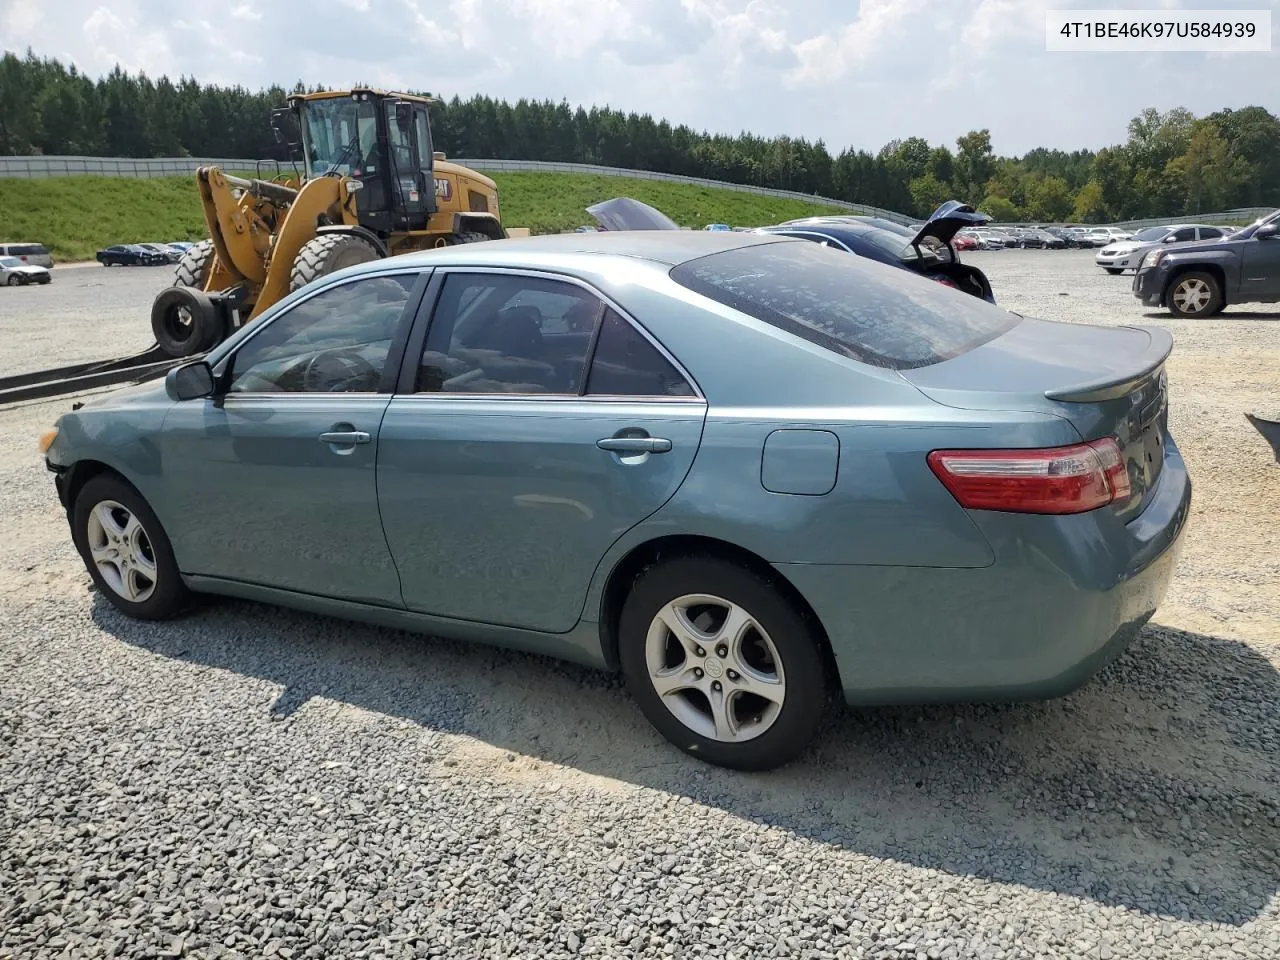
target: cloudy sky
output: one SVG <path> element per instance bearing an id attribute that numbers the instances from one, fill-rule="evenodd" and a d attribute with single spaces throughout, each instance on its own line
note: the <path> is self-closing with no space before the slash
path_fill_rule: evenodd
<path id="1" fill-rule="evenodd" d="M 1035 146 L 1095 147 L 1124 140 L 1127 120 L 1144 107 L 1185 106 L 1198 114 L 1256 103 L 1280 113 L 1280 44 L 1269 53 L 1222 54 L 1050 53 L 1045 50 L 1045 9 L 1254 7 L 1269 10 L 1280 28 L 1280 0 L 789 0 L 224 0 L 201 4 L 167 0 L 0 0 L 0 48 L 56 57 L 96 76 L 118 63 L 128 69 L 252 87 L 297 81 L 343 86 L 359 82 L 445 94 L 546 98 L 646 112 L 701 129 L 821 138 L 835 151 L 849 145 L 875 150 L 889 139 L 916 135 L 948 144 L 971 128 L 989 127 L 998 154 L 1019 154 Z"/>

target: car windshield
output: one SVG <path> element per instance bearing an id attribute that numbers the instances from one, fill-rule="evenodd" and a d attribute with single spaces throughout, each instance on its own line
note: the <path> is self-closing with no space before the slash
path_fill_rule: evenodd
<path id="1" fill-rule="evenodd" d="M 1013 328 L 1020 318 L 975 297 L 966 296 L 935 282 L 812 243 L 783 241 L 725 251 L 679 264 L 670 271 L 672 279 L 691 290 L 839 354 L 868 364 L 891 369 L 917 368 L 959 356 Z"/>
<path id="2" fill-rule="evenodd" d="M 9 257 L 0 257 L 0 267 L 9 268 L 19 267 L 23 265 L 21 260 L 16 257 Z"/>
<path id="3" fill-rule="evenodd" d="M 1230 239 L 1246 239 L 1252 236 L 1258 227 L 1270 223 L 1280 223 L 1280 211 L 1259 218 L 1252 223 L 1243 227 L 1238 228 L 1226 236 Z"/>
<path id="4" fill-rule="evenodd" d="M 1151 227 L 1138 232 L 1132 237 L 1136 241 L 1141 241 L 1145 242 L 1158 240 L 1165 236 L 1169 229 L 1168 227 Z"/>

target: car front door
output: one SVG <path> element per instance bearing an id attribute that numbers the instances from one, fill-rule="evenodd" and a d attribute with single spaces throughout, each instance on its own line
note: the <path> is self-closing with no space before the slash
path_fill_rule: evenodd
<path id="1" fill-rule="evenodd" d="M 218 368 L 220 387 L 216 398 L 177 403 L 166 418 L 160 442 L 167 500 L 163 506 L 179 563 L 184 572 L 355 601 L 402 607 L 399 583 L 382 528 L 375 483 L 379 427 L 388 402 L 414 310 L 427 278 L 416 271 L 390 270 L 331 285 L 291 305 L 246 338 Z"/>
<path id="2" fill-rule="evenodd" d="M 383 419 L 378 452 L 378 492 L 384 525 L 409 609 L 438 616 L 552 632 L 567 632 L 579 621 L 592 573 L 616 538 L 661 507 L 675 492 L 689 470 L 700 442 L 706 406 L 690 380 L 638 326 L 590 289 L 560 277 L 527 273 L 453 270 L 437 278 L 423 303 L 434 302 L 429 325 L 420 324 L 409 344 L 399 386 Z"/>
<path id="3" fill-rule="evenodd" d="M 1268 235 L 1264 232 L 1260 238 L 1255 231 L 1255 236 L 1241 244 L 1241 287 L 1239 300 L 1245 302 L 1280 299 L 1280 234 L 1272 233 Z M 1273 226 L 1280 225 L 1280 221 L 1273 221 Z"/>

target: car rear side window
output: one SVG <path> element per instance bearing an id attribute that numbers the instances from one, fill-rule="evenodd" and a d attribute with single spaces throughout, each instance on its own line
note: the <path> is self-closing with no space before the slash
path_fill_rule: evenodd
<path id="1" fill-rule="evenodd" d="M 693 291 L 813 343 L 860 362 L 891 369 L 909 369 L 930 365 L 964 354 L 1010 330 L 1021 318 L 982 300 L 909 272 L 812 244 L 788 241 L 740 247 L 679 264 L 669 272 L 672 279 Z"/>
<path id="2" fill-rule="evenodd" d="M 689 383 L 647 338 L 612 309 L 608 308 L 605 313 L 588 376 L 587 394 L 597 396 L 691 397 L 695 395 Z"/>

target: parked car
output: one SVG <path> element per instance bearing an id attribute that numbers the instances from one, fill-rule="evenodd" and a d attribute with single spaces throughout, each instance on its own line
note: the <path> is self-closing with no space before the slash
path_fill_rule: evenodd
<path id="1" fill-rule="evenodd" d="M 129 266 L 166 264 L 170 262 L 167 255 L 151 250 L 140 244 L 120 244 L 107 247 L 98 251 L 95 258 L 105 266 Z"/>
<path id="2" fill-rule="evenodd" d="M 1227 305 L 1242 303 L 1280 303 L 1280 210 L 1226 237 L 1157 247 L 1147 252 L 1134 277 L 1132 291 L 1146 306 L 1163 306 L 1176 316 L 1195 318 L 1211 316 Z"/>
<path id="3" fill-rule="evenodd" d="M 952 238 L 952 246 L 959 252 L 978 249 L 978 242 L 976 238 L 970 234 L 962 231 Z"/>
<path id="4" fill-rule="evenodd" d="M 986 230 L 976 230 L 971 232 L 977 241 L 979 249 L 988 250 L 999 250 L 1004 249 L 1006 238 L 992 231 Z"/>
<path id="5" fill-rule="evenodd" d="M 1201 240 L 1219 239 L 1229 233 L 1228 229 L 1210 225 L 1188 224 L 1175 224 L 1148 228 L 1138 231 L 1130 240 L 1109 244 L 1100 250 L 1095 257 L 1096 264 L 1111 274 L 1119 274 L 1128 269 L 1137 270 L 1147 252 L 1158 246 Z"/>
<path id="6" fill-rule="evenodd" d="M 1115 242 L 1128 240 L 1132 238 L 1132 233 L 1113 227 L 1094 227 L 1087 232 L 1087 236 L 1094 247 L 1102 247 Z"/>
<path id="7" fill-rule="evenodd" d="M 1081 249 L 1087 248 L 1092 249 L 1095 245 L 1094 239 L 1089 231 L 1084 228 L 1067 228 L 1067 233 L 1074 247 Z"/>
<path id="8" fill-rule="evenodd" d="M 1050 249 L 1062 249 L 1066 247 L 1066 241 L 1056 234 L 1049 231 L 1043 228 L 1033 228 L 1028 231 L 1031 236 L 1038 241 L 1039 248 Z"/>
<path id="9" fill-rule="evenodd" d="M 176 250 L 178 254 L 178 258 L 181 259 L 181 255 L 194 246 L 194 243 L 187 241 L 176 241 L 166 244 L 166 246 L 173 250 Z"/>
<path id="10" fill-rule="evenodd" d="M 15 257 L 24 263 L 49 269 L 53 269 L 54 263 L 50 250 L 44 244 L 38 243 L 25 242 L 23 243 L 0 243 L 0 257 Z"/>
<path id="11" fill-rule="evenodd" d="M 152 243 L 140 243 L 139 246 L 160 254 L 165 257 L 166 261 L 172 263 L 178 262 L 181 258 L 183 252 L 175 249 L 172 245 L 160 243 Z"/>
<path id="12" fill-rule="evenodd" d="M 902 225 L 882 226 L 867 221 L 879 218 L 814 218 L 761 228 L 757 232 L 807 240 L 923 275 L 938 282 L 994 303 L 995 299 L 987 276 L 978 268 L 961 263 L 951 240 L 961 228 L 986 222 L 986 216 L 957 201 L 950 201 L 940 206 L 916 234 L 910 234 Z"/>
<path id="13" fill-rule="evenodd" d="M 707 224 L 703 229 L 707 231 L 716 232 L 728 232 L 732 230 L 731 226 L 721 223 L 713 223 L 711 224 Z"/>
<path id="14" fill-rule="evenodd" d="M 1192 495 L 1182 458 L 1167 428 L 1165 364 L 1173 339 L 1162 329 L 1047 322 L 1018 316 L 880 262 L 778 235 L 649 230 L 539 237 L 457 246 L 363 263 L 298 289 L 209 352 L 155 380 L 86 401 L 40 439 L 74 542 L 101 597 L 129 616 L 160 621 L 186 610 L 192 593 L 228 594 L 426 633 L 506 645 L 622 672 L 643 714 L 682 751 L 728 768 L 765 769 L 794 758 L 820 727 L 828 681 L 853 704 L 1052 698 L 1078 687 L 1129 644 L 1160 603 L 1172 574 Z"/>
<path id="15" fill-rule="evenodd" d="M 51 282 L 51 273 L 48 268 L 30 263 L 24 263 L 20 258 L 12 256 L 0 256 L 0 284 L 11 286 L 27 285 L 32 283 L 41 284 L 47 284 Z"/>

